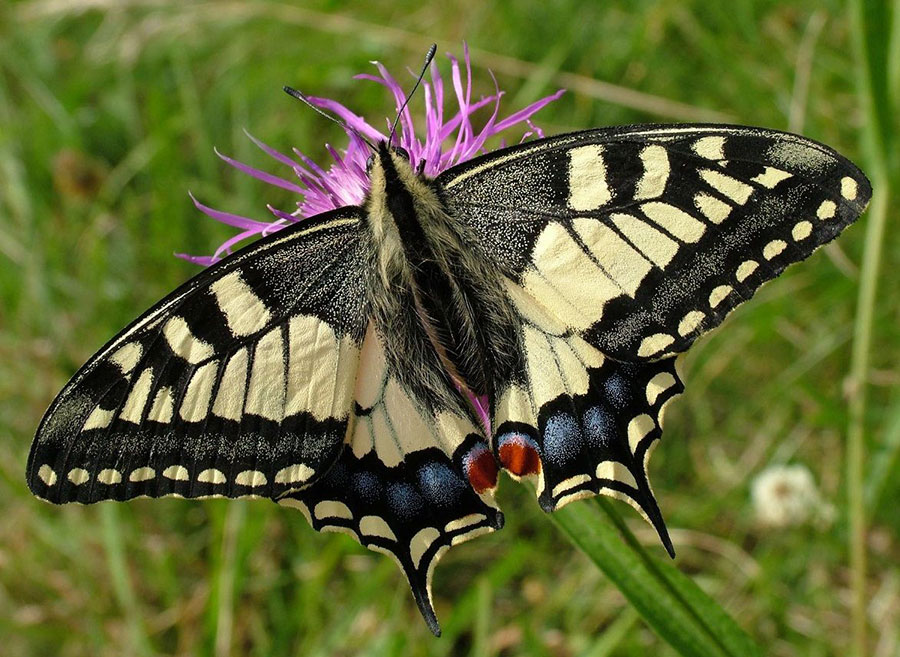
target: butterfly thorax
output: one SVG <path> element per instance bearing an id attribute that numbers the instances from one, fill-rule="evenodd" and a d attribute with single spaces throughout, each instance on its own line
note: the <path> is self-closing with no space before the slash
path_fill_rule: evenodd
<path id="1" fill-rule="evenodd" d="M 403 156 L 382 146 L 371 172 L 371 190 L 365 206 L 372 262 L 368 291 L 374 320 L 380 336 L 391 336 L 391 341 L 383 339 L 386 355 L 397 371 L 406 374 L 405 386 L 431 407 L 445 408 L 458 398 L 448 381 L 477 395 L 490 394 L 500 385 L 509 381 L 522 369 L 516 318 L 503 291 L 501 273 L 483 254 L 474 236 L 448 210 L 432 182 L 415 172 Z"/>

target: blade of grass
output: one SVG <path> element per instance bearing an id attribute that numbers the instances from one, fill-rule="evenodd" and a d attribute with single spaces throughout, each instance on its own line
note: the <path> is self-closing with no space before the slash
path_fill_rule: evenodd
<path id="1" fill-rule="evenodd" d="M 880 452 L 873 456 L 865 490 L 865 506 L 872 513 L 879 509 L 884 499 L 888 486 L 896 472 L 900 469 L 900 400 L 896 400 L 887 414 Z"/>
<path id="2" fill-rule="evenodd" d="M 640 615 L 631 607 L 626 607 L 618 617 L 605 629 L 596 642 L 580 655 L 580 657 L 610 657 L 618 647 L 626 638 L 640 619 Z"/>
<path id="3" fill-rule="evenodd" d="M 886 0 L 850 0 L 851 27 L 857 62 L 858 94 L 865 113 L 863 137 L 873 183 L 873 199 L 867 226 L 856 312 L 850 370 L 849 417 L 846 453 L 847 512 L 850 525 L 849 545 L 852 591 L 852 655 L 863 657 L 867 654 L 867 559 L 866 542 L 867 524 L 865 500 L 865 458 L 867 389 L 877 288 L 887 215 L 891 196 L 890 190 L 893 131 L 890 80 L 895 77 L 888 66 L 900 66 L 896 57 L 892 57 L 890 8 Z"/>
<path id="4" fill-rule="evenodd" d="M 593 504 L 570 505 L 556 512 L 552 517 L 568 536 L 607 576 L 620 590 L 651 627 L 681 655 L 711 657 L 762 655 L 760 649 L 721 607 L 671 564 L 660 561 L 647 553 L 627 527 L 609 501 L 600 498 Z"/>
<path id="5" fill-rule="evenodd" d="M 145 630 L 134 589 L 129 575 L 120 527 L 119 508 L 116 504 L 107 503 L 99 506 L 98 512 L 100 516 L 102 536 L 113 588 L 117 601 L 123 610 L 130 637 L 130 643 L 137 655 L 151 655 L 152 651 L 150 641 Z"/>

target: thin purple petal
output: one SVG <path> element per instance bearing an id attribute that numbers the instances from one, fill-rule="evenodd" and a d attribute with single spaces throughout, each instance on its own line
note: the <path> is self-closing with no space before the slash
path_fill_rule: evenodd
<path id="1" fill-rule="evenodd" d="M 216 210 L 201 203 L 189 192 L 190 197 L 197 208 L 206 215 L 218 221 L 234 227 L 250 230 L 263 230 L 268 224 L 265 222 L 261 222 L 238 215 Z"/>
<path id="2" fill-rule="evenodd" d="M 339 102 L 327 98 L 307 97 L 311 104 L 334 115 L 344 122 L 348 140 L 346 150 L 325 145 L 331 162 L 324 168 L 297 149 L 292 149 L 296 159 L 271 147 L 247 132 L 248 138 L 265 153 L 293 171 L 297 181 L 291 181 L 255 168 L 216 152 L 225 162 L 250 176 L 298 195 L 296 213 L 290 214 L 267 205 L 275 221 L 262 222 L 207 207 L 191 197 L 199 210 L 216 220 L 238 228 L 241 232 L 222 244 L 213 256 L 175 255 L 201 265 L 210 265 L 245 240 L 274 232 L 296 221 L 344 206 L 362 204 L 368 192 L 370 182 L 366 173 L 366 163 L 371 151 L 363 138 L 375 142 L 383 142 L 391 128 L 392 118 L 387 119 L 384 133 Z M 471 60 L 468 45 L 464 44 L 462 61 L 450 55 L 452 94 L 445 93 L 445 83 L 435 62 L 431 65 L 430 78 L 422 81 L 425 108 L 423 125 L 417 135 L 411 109 L 407 105 L 401 113 L 397 129 L 397 142 L 409 151 L 413 167 L 425 162 L 424 173 L 432 177 L 453 166 L 485 152 L 487 141 L 519 123 L 527 127 L 522 140 L 534 135 L 543 137 L 543 132 L 531 122 L 532 115 L 563 94 L 561 90 L 505 117 L 499 116 L 503 93 L 495 87 L 495 93 L 476 100 L 472 98 Z M 375 62 L 378 74 L 362 73 L 355 78 L 375 82 L 389 91 L 398 110 L 405 99 L 407 91 L 382 64 Z M 472 116 L 487 105 L 493 105 L 491 115 L 478 131 L 473 128 Z M 489 426 L 487 400 L 472 400 L 484 423 Z"/>
<path id="3" fill-rule="evenodd" d="M 216 155 L 230 165 L 247 174 L 271 185 L 280 187 L 289 191 L 292 191 L 303 194 L 303 189 L 296 185 L 277 176 L 270 174 L 249 166 L 231 158 L 215 150 Z"/>
<path id="4" fill-rule="evenodd" d="M 298 163 L 286 155 L 283 154 L 256 138 L 245 129 L 244 133 L 253 143 L 267 154 L 273 158 L 292 168 L 298 166 Z"/>

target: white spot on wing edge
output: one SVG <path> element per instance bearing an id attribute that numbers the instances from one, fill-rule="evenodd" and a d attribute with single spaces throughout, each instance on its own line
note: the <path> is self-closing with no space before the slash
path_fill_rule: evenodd
<path id="1" fill-rule="evenodd" d="M 54 486 L 58 478 L 56 473 L 47 463 L 40 466 L 38 473 L 38 477 L 48 486 Z"/>
<path id="2" fill-rule="evenodd" d="M 568 176 L 569 188 L 569 194 L 568 203 L 570 208 L 576 211 L 585 211 L 596 210 L 611 200 L 613 195 L 608 185 L 606 167 L 603 156 L 603 146 L 599 144 L 590 144 L 571 149 L 568 154 L 569 158 Z"/>
<path id="3" fill-rule="evenodd" d="M 800 241 L 804 240 L 810 236 L 812 232 L 812 224 L 806 220 L 796 223 L 792 230 L 792 236 L 796 241 Z"/>
<path id="4" fill-rule="evenodd" d="M 680 336 L 684 337 L 691 333 L 699 326 L 706 316 L 704 312 L 697 310 L 687 312 L 680 322 L 677 329 Z"/>
<path id="5" fill-rule="evenodd" d="M 714 308 L 720 304 L 734 289 L 728 285 L 719 285 L 711 291 L 709 298 L 709 304 L 711 308 Z"/>
<path id="6" fill-rule="evenodd" d="M 297 463 L 281 469 L 275 474 L 274 482 L 278 484 L 288 484 L 301 483 L 306 481 L 315 474 L 314 469 L 302 463 Z"/>
<path id="7" fill-rule="evenodd" d="M 564 495 L 555 501 L 554 510 L 557 510 L 573 502 L 595 496 L 596 492 L 590 489 L 582 489 L 566 495 Z"/>
<path id="8" fill-rule="evenodd" d="M 664 392 L 675 385 L 676 381 L 673 375 L 669 372 L 660 372 L 653 377 L 648 383 L 646 387 L 646 397 L 647 401 L 651 406 L 655 404 L 660 394 Z"/>
<path id="9" fill-rule="evenodd" d="M 90 473 L 86 470 L 82 468 L 74 468 L 69 471 L 67 477 L 70 482 L 75 485 L 80 485 L 90 480 Z"/>
<path id="10" fill-rule="evenodd" d="M 267 482 L 266 474 L 258 470 L 244 470 L 236 475 L 235 479 L 235 483 L 243 486 L 256 487 L 265 486 Z"/>
<path id="11" fill-rule="evenodd" d="M 627 428 L 628 443 L 633 454 L 636 451 L 640 443 L 655 427 L 655 422 L 651 416 L 647 414 L 641 414 L 631 419 Z"/>
<path id="12" fill-rule="evenodd" d="M 277 503 L 282 506 L 299 510 L 310 524 L 312 524 L 312 517 L 308 506 L 303 502 L 294 498 L 289 497 L 285 497 L 278 500 Z"/>
<path id="13" fill-rule="evenodd" d="M 184 466 L 178 465 L 173 465 L 168 467 L 162 472 L 162 476 L 177 481 L 186 481 L 190 478 L 188 470 Z"/>
<path id="14" fill-rule="evenodd" d="M 153 468 L 145 466 L 133 470 L 129 476 L 129 481 L 134 482 L 143 482 L 152 479 L 157 475 Z"/>
<path id="15" fill-rule="evenodd" d="M 316 519 L 321 520 L 328 518 L 332 518 L 353 519 L 353 514 L 347 505 L 339 501 L 328 500 L 317 503 L 314 509 L 313 514 Z"/>
<path id="16" fill-rule="evenodd" d="M 842 197 L 848 200 L 856 200 L 858 193 L 858 184 L 856 180 L 851 177 L 847 176 L 841 179 L 841 193 Z"/>
<path id="17" fill-rule="evenodd" d="M 787 245 L 785 241 L 777 239 L 769 242 L 763 249 L 763 255 L 765 259 L 770 260 L 774 258 L 784 251 Z"/>
<path id="18" fill-rule="evenodd" d="M 444 531 L 450 533 L 457 531 L 466 527 L 480 523 L 486 520 L 488 518 L 484 514 L 477 513 L 473 514 L 470 514 L 448 522 L 445 526 Z"/>
<path id="19" fill-rule="evenodd" d="M 599 463 L 596 469 L 596 477 L 599 479 L 606 479 L 620 482 L 627 485 L 637 488 L 637 484 L 630 470 L 619 462 L 611 461 L 604 461 Z"/>
<path id="20" fill-rule="evenodd" d="M 111 468 L 107 468 L 100 471 L 97 476 L 97 480 L 101 483 L 109 485 L 117 484 L 122 481 L 122 475 L 120 471 Z"/>
<path id="21" fill-rule="evenodd" d="M 674 342 L 674 337 L 665 333 L 657 333 L 643 339 L 636 354 L 640 357 L 650 357 L 662 351 Z"/>
<path id="22" fill-rule="evenodd" d="M 736 278 L 739 282 L 742 282 L 748 278 L 758 267 L 758 263 L 753 260 L 746 260 L 738 267 L 735 274 Z"/>
<path id="23" fill-rule="evenodd" d="M 816 214 L 819 219 L 824 220 L 833 218 L 835 216 L 836 208 L 836 204 L 830 200 L 824 200 L 819 206 Z"/>
<path id="24" fill-rule="evenodd" d="M 226 483 L 227 479 L 223 472 L 214 468 L 207 468 L 199 473 L 197 476 L 197 481 L 201 483 L 221 484 Z"/>
<path id="25" fill-rule="evenodd" d="M 417 532 L 410 541 L 410 555 L 414 568 L 418 568 L 422 558 L 425 553 L 430 547 L 440 536 L 440 531 L 433 527 L 425 527 Z"/>
<path id="26" fill-rule="evenodd" d="M 393 541 L 397 540 L 396 536 L 386 521 L 381 517 L 372 515 L 368 515 L 360 519 L 360 533 L 365 536 L 370 536 L 384 538 Z"/>

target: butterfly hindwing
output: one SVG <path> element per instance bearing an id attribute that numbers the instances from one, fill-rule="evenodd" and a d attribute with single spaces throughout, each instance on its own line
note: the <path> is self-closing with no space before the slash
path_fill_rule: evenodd
<path id="1" fill-rule="evenodd" d="M 646 468 L 651 448 L 660 436 L 665 405 L 683 390 L 671 357 L 650 362 L 627 363 L 606 357 L 528 296 L 526 292 L 509 280 L 506 289 L 522 319 L 521 329 L 525 368 L 520 379 L 499 392 L 492 403 L 493 445 L 499 461 L 513 476 L 533 478 L 541 507 L 549 512 L 575 500 L 600 493 L 625 500 L 637 508 L 656 528 L 668 550 L 672 548 L 658 507 L 650 487 Z"/>
<path id="2" fill-rule="evenodd" d="M 763 129 L 726 126 L 647 126 L 593 130 L 540 140 L 478 158 L 439 176 L 443 198 L 454 214 L 469 225 L 478 238 L 481 249 L 534 298 L 603 353 L 621 360 L 651 360 L 683 351 L 700 335 L 719 324 L 726 314 L 790 264 L 803 259 L 836 236 L 862 212 L 872 193 L 863 172 L 830 148 L 798 136 Z"/>
<path id="3" fill-rule="evenodd" d="M 359 352 L 366 324 L 358 210 L 349 207 L 288 228 L 210 267 L 152 308 L 107 345 L 76 374 L 45 415 L 32 447 L 27 472 L 28 484 L 37 496 L 56 503 L 177 494 L 184 497 L 249 495 L 271 497 L 317 480 L 340 454 L 350 418 Z"/>
<path id="4" fill-rule="evenodd" d="M 368 548 L 392 555 L 406 575 L 420 610 L 433 631 L 439 631 L 431 600 L 431 576 L 436 562 L 449 547 L 502 526 L 503 517 L 493 500 L 497 471 L 482 430 L 468 418 L 450 410 L 430 410 L 408 393 L 390 370 L 377 332 L 371 324 L 362 347 L 358 382 L 355 393 L 353 425 L 347 446 L 332 468 L 314 486 L 287 493 L 279 502 L 302 510 L 315 529 L 347 532 Z"/>

